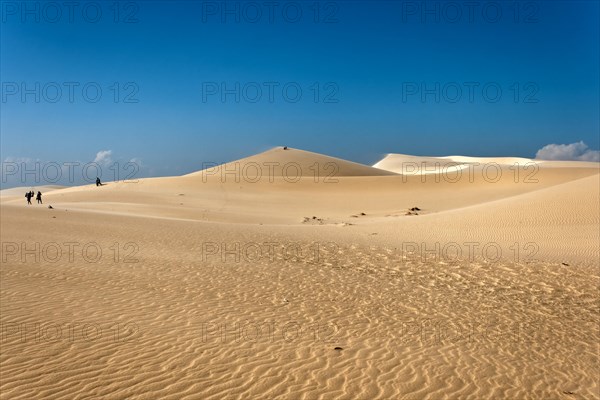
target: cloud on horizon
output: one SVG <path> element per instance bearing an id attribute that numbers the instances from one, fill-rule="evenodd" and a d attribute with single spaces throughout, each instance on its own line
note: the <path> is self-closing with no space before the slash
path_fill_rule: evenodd
<path id="1" fill-rule="evenodd" d="M 534 159 L 547 160 L 581 161 L 600 162 L 600 151 L 591 149 L 582 141 L 569 144 L 549 144 L 538 150 Z"/>
<path id="2" fill-rule="evenodd" d="M 96 155 L 94 162 L 99 164 L 106 165 L 111 164 L 112 160 L 111 156 L 112 154 L 112 150 L 102 150 L 104 151 L 99 151 Z"/>

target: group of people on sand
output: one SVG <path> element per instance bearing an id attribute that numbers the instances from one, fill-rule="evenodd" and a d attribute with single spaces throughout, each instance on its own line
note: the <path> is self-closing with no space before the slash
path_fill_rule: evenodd
<path id="1" fill-rule="evenodd" d="M 30 205 L 32 204 L 31 199 L 35 197 L 35 200 L 36 198 L 38 204 L 43 204 L 42 201 L 42 195 L 41 191 L 37 191 L 37 196 L 33 190 L 30 190 L 32 191 L 26 192 L 25 197 L 27 200 L 27 204 Z M 103 185 L 100 180 L 97 176 L 96 181 L 96 186 L 101 186 Z"/>
<path id="2" fill-rule="evenodd" d="M 31 201 L 31 199 L 35 196 L 36 199 L 38 204 L 43 204 L 42 201 L 42 195 L 41 191 L 38 191 L 36 196 L 34 190 L 30 191 L 25 194 L 25 198 L 27 199 L 27 204 L 32 204 Z"/>

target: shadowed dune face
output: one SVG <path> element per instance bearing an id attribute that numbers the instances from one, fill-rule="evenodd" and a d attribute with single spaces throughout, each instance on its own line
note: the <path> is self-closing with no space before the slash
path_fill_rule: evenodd
<path id="1" fill-rule="evenodd" d="M 399 174 L 299 150 L 277 149 L 228 164 L 226 173 L 210 169 L 179 177 L 153 178 L 44 191 L 44 206 L 26 206 L 20 189 L 0 193 L 2 260 L 0 264 L 0 321 L 2 325 L 0 364 L 2 398 L 226 398 L 439 398 L 444 397 L 561 398 L 572 392 L 583 398 L 599 398 L 598 344 L 599 338 L 600 177 L 598 164 L 559 162 L 528 163 L 513 159 L 388 157 L 383 166 L 393 169 L 403 162 L 434 167 L 438 159 L 450 168 L 424 173 Z M 302 176 L 288 170 L 251 169 L 265 163 L 298 163 Z M 312 166 L 337 163 L 337 175 L 317 174 Z"/>

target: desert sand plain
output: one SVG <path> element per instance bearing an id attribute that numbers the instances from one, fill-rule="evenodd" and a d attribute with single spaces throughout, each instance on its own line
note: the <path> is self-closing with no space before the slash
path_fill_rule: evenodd
<path id="1" fill-rule="evenodd" d="M 27 205 L 22 195 L 27 188 L 0 191 L 2 257 L 0 295 L 2 332 L 0 358 L 0 397 L 4 399 L 158 399 L 413 399 L 432 398 L 581 399 L 600 398 L 599 340 L 600 172 L 598 163 L 545 161 L 518 158 L 424 157 L 390 154 L 372 167 L 297 149 L 276 148 L 245 159 L 182 176 L 107 182 L 104 186 L 44 187 L 44 205 Z"/>

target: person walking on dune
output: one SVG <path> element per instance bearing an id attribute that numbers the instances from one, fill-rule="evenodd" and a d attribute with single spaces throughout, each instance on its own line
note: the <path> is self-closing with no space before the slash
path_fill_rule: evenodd
<path id="1" fill-rule="evenodd" d="M 97 188 L 98 186 L 102 186 L 102 184 L 99 177 L 97 177 L 96 180 L 96 184 Z"/>
<path id="2" fill-rule="evenodd" d="M 42 196 L 41 191 L 38 191 L 37 194 L 36 199 L 38 204 L 43 204 L 42 201 Z"/>
<path id="3" fill-rule="evenodd" d="M 32 192 L 30 191 L 25 194 L 25 196 L 27 200 L 27 204 L 29 205 L 33 204 L 31 202 L 32 195 Z"/>

